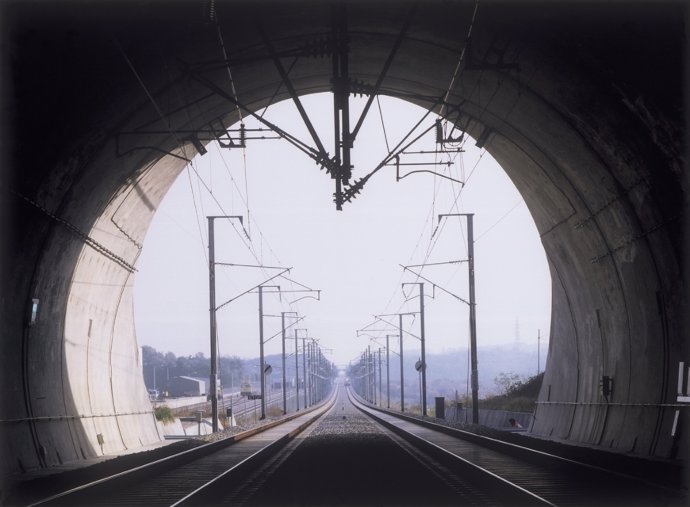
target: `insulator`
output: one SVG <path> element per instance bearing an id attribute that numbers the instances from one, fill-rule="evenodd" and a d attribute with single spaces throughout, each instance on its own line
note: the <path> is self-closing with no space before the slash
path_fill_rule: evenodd
<path id="1" fill-rule="evenodd" d="M 443 136 L 443 132 L 442 123 L 440 119 L 435 120 L 436 141 L 437 144 L 443 144 L 444 140 Z"/>
<path id="2" fill-rule="evenodd" d="M 326 174 L 333 174 L 335 178 L 337 164 L 335 158 L 323 157 L 320 156 L 314 161 L 319 165 L 326 170 Z"/>
<path id="3" fill-rule="evenodd" d="M 357 181 L 344 191 L 344 201 L 349 202 L 358 195 L 361 191 L 366 180 L 363 178 Z"/>

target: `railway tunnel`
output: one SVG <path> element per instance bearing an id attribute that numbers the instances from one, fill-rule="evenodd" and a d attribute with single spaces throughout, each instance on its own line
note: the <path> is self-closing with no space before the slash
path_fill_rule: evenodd
<path id="1" fill-rule="evenodd" d="M 23 471 L 139 447 L 160 440 L 141 376 L 131 304 L 137 259 L 149 223 L 162 197 L 191 157 L 204 150 L 207 132 L 237 123 L 239 102 L 245 114 L 289 97 L 288 80 L 297 96 L 334 89 L 330 39 L 336 17 L 347 35 L 350 84 L 360 92 L 395 96 L 445 115 L 500 162 L 524 198 L 541 235 L 553 281 L 551 338 L 547 367 L 532 430 L 537 436 L 649 457 L 678 459 L 688 447 L 688 375 L 687 206 L 688 178 L 685 118 L 688 9 L 683 2 L 526 3 L 506 2 L 228 2 L 8 2 L 2 9 L 3 58 L 2 247 L 2 472 Z M 288 68 L 289 80 L 282 79 L 275 60 Z"/>

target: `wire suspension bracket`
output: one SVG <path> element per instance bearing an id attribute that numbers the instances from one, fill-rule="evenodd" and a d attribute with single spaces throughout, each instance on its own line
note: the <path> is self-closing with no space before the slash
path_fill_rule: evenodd
<path id="1" fill-rule="evenodd" d="M 335 156 L 331 176 L 335 181 L 335 188 L 334 199 L 337 210 L 341 210 L 344 201 L 343 186 L 347 186 L 352 175 L 351 152 L 353 141 L 350 134 L 349 109 L 350 82 L 349 73 L 349 40 L 347 29 L 346 7 L 342 4 L 337 4 L 333 10 L 333 22 L 332 33 L 333 41 L 332 70 L 333 74 L 332 78 Z"/>
<path id="2" fill-rule="evenodd" d="M 396 165 L 396 182 L 414 173 L 429 173 L 463 185 L 464 182 L 426 168 L 413 170 L 401 175 L 401 166 L 452 166 L 452 161 L 429 160 L 428 155 L 453 155 L 463 151 L 464 131 L 454 138 L 453 133 L 459 121 L 459 106 L 451 107 L 449 114 L 458 113 L 458 119 L 449 121 L 453 127 L 448 135 L 444 134 L 441 119 L 408 142 L 426 118 L 444 101 L 443 97 L 429 98 L 431 104 L 426 113 L 396 147 L 392 149 L 376 167 L 367 174 L 353 182 L 352 177 L 354 168 L 351 155 L 355 140 L 373 102 L 381 92 L 383 83 L 414 18 L 416 3 L 411 6 L 375 82 L 371 84 L 351 78 L 349 69 L 350 45 L 346 3 L 339 2 L 332 5 L 332 27 L 330 35 L 311 42 L 295 51 L 279 52 L 258 18 L 253 22 L 267 52 L 261 58 L 272 60 L 282 84 L 290 96 L 314 144 L 310 146 L 254 112 L 234 95 L 229 94 L 201 73 L 210 70 L 206 67 L 181 64 L 183 71 L 204 85 L 212 92 L 225 98 L 271 131 L 273 135 L 266 136 L 263 129 L 248 129 L 242 124 L 239 130 L 228 129 L 221 119 L 215 119 L 202 130 L 188 133 L 188 139 L 201 154 L 206 153 L 202 141 L 215 140 L 224 148 L 244 148 L 248 139 L 283 139 L 295 146 L 329 174 L 335 184 L 334 201 L 337 210 L 342 210 L 343 204 L 353 200 L 372 176 L 385 166 Z M 333 105 L 334 155 L 328 153 L 299 97 L 299 93 L 289 75 L 292 67 L 286 68 L 281 60 L 288 56 L 331 57 Z M 359 118 L 350 127 L 350 94 L 369 96 Z M 435 129 L 437 148 L 430 151 L 408 151 L 423 135 Z M 229 67 L 234 60 L 226 56 L 221 65 Z M 449 115 L 442 115 L 447 122 Z"/>

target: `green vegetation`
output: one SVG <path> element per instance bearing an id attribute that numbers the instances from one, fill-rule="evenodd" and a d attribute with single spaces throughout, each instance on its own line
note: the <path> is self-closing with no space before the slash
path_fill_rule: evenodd
<path id="1" fill-rule="evenodd" d="M 543 379 L 543 373 L 526 379 L 519 376 L 511 372 L 506 374 L 502 372 L 494 379 L 502 394 L 495 396 L 491 396 L 479 401 L 480 408 L 486 409 L 516 411 L 523 412 L 533 412 L 535 405 Z"/>
<path id="2" fill-rule="evenodd" d="M 174 422 L 174 416 L 172 410 L 167 405 L 162 405 L 155 408 L 155 415 L 156 419 L 164 424 L 166 424 Z"/>

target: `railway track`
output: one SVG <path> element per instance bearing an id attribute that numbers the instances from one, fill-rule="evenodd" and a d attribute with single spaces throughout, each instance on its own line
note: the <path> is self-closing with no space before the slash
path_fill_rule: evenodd
<path id="1" fill-rule="evenodd" d="M 226 402 L 221 404 L 218 410 L 225 414 L 225 409 L 232 408 L 234 417 L 238 417 L 252 414 L 260 410 L 259 400 L 247 400 L 246 397 L 236 394 L 226 396 Z M 172 408 L 173 414 L 178 415 L 200 411 L 205 412 L 210 412 L 211 408 L 211 401 L 205 401 L 198 403 Z M 282 409 L 282 393 L 278 392 L 274 392 L 269 394 L 267 401 L 267 409 L 273 407 Z M 295 392 L 290 392 L 287 396 L 287 400 L 289 404 L 294 404 Z M 157 402 L 157 406 L 166 406 L 165 399 Z"/>
<path id="2" fill-rule="evenodd" d="M 268 424 L 149 463 L 108 476 L 59 493 L 24 504 L 33 506 L 122 505 L 170 506 L 198 488 L 231 470 L 245 470 L 254 467 L 283 446 L 328 411 L 335 401 L 335 392 L 328 400 L 307 410 Z"/>
<path id="3" fill-rule="evenodd" d="M 309 413 L 303 413 L 287 422 L 276 424 L 263 432 L 245 436 L 232 444 L 211 444 L 45 499 L 32 505 L 147 505 L 151 506 L 242 505 L 450 505 L 667 506 L 685 505 L 682 493 L 599 468 L 530 449 L 454 430 L 375 409 L 364 404 L 343 387 L 339 387 L 328 402 Z"/>
<path id="4" fill-rule="evenodd" d="M 534 494 L 465 462 L 455 460 L 451 462 L 430 453 L 419 444 L 395 433 L 373 418 L 371 414 L 349 398 L 347 392 L 341 388 L 334 406 L 320 421 L 254 470 L 245 470 L 242 475 L 214 480 L 174 505 L 177 506 L 224 505 L 349 505 L 478 505 L 553 505 Z"/>
<path id="5" fill-rule="evenodd" d="M 687 492 L 624 474 L 619 471 L 576 461 L 526 447 L 455 429 L 375 407 L 366 405 L 350 394 L 351 400 L 358 408 L 404 438 L 428 450 L 431 455 L 443 457 L 448 461 L 457 460 L 466 462 L 489 473 L 495 475 L 543 500 L 548 504 L 562 506 L 682 506 L 687 505 Z"/>

